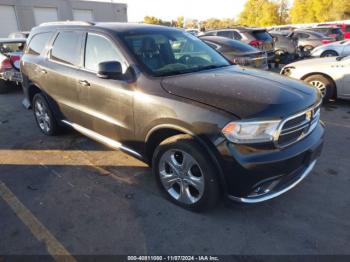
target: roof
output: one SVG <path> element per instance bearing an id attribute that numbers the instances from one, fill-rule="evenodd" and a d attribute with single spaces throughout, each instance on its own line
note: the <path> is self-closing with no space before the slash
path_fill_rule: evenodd
<path id="1" fill-rule="evenodd" d="M 181 30 L 179 29 L 173 28 L 165 26 L 147 24 L 137 23 L 132 23 L 110 22 L 98 22 L 98 23 L 79 21 L 67 21 L 63 22 L 55 22 L 43 23 L 34 29 L 38 30 L 50 27 L 58 28 L 85 27 L 92 27 L 98 29 L 106 29 L 108 30 L 122 33 L 135 31 L 140 32 L 149 32 L 150 29 L 155 31 L 174 30 Z"/>

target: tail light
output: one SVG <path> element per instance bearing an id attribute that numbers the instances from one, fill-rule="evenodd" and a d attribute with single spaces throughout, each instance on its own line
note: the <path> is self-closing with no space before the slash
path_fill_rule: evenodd
<path id="1" fill-rule="evenodd" d="M 332 42 L 331 40 L 327 40 L 325 39 L 320 41 L 324 44 L 328 44 Z"/>
<path id="2" fill-rule="evenodd" d="M 1 62 L 0 65 L 0 71 L 8 70 L 13 68 L 11 63 L 10 59 L 7 58 Z"/>
<path id="3" fill-rule="evenodd" d="M 254 40 L 253 40 L 248 44 L 254 47 L 257 47 L 262 44 L 262 41 Z"/>

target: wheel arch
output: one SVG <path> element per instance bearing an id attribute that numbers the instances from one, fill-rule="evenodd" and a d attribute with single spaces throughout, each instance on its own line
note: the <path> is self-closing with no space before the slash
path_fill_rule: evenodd
<path id="1" fill-rule="evenodd" d="M 173 136 L 182 134 L 189 135 L 195 139 L 195 141 L 199 143 L 208 153 L 218 171 L 218 176 L 221 188 L 227 193 L 226 181 L 222 167 L 220 162 L 219 153 L 215 147 L 213 143 L 211 143 L 209 138 L 202 136 L 197 135 L 190 130 L 181 126 L 173 124 L 161 124 L 154 127 L 147 133 L 145 145 L 145 153 L 147 162 L 151 167 L 153 154 L 158 145 L 163 141 L 168 138 Z"/>
<path id="2" fill-rule="evenodd" d="M 338 57 L 339 55 L 339 54 L 336 50 L 330 49 L 326 49 L 328 50 L 323 51 L 320 56 L 321 58 L 322 56 L 323 55 L 328 52 L 332 52 L 336 54 Z"/>

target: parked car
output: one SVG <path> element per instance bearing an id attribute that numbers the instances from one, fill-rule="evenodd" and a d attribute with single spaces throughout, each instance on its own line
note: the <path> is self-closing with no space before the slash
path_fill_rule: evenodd
<path id="1" fill-rule="evenodd" d="M 230 29 L 223 29 L 208 31 L 201 34 L 207 36 L 219 36 L 241 41 L 246 43 L 263 51 L 267 53 L 268 58 L 268 62 L 273 63 L 274 61 L 274 42 L 272 36 L 263 28 L 238 27 Z"/>
<path id="2" fill-rule="evenodd" d="M 199 35 L 201 31 L 198 29 L 193 28 L 189 29 L 186 29 L 186 33 L 187 32 L 195 36 Z"/>
<path id="3" fill-rule="evenodd" d="M 318 32 L 327 36 L 333 38 L 337 41 L 345 40 L 344 39 L 344 35 L 342 31 L 339 27 L 333 26 L 317 26 L 319 27 L 307 28 L 307 30 Z"/>
<path id="4" fill-rule="evenodd" d="M 325 45 L 319 46 L 312 50 L 311 55 L 313 57 L 321 57 L 340 56 L 346 56 L 350 55 L 350 40 L 342 40 L 344 41 L 340 41 Z"/>
<path id="5" fill-rule="evenodd" d="M 222 193 L 237 202 L 258 203 L 278 196 L 294 187 L 308 175 L 313 168 L 322 148 L 324 129 L 319 119 L 321 96 L 317 91 L 302 83 L 272 73 L 231 65 L 226 59 L 195 36 L 178 29 L 144 24 L 106 23 L 67 23 L 40 26 L 32 30 L 26 50 L 21 61 L 21 69 L 24 77 L 23 86 L 27 106 L 32 106 L 39 129 L 46 135 L 58 134 L 60 124 L 67 125 L 92 138 L 113 148 L 122 150 L 144 161 L 152 166 L 153 173 L 161 190 L 166 197 L 178 205 L 193 210 L 201 210 L 213 207 Z M 192 51 L 183 52 L 171 49 L 174 42 L 180 42 L 193 47 Z"/>
<path id="6" fill-rule="evenodd" d="M 350 56 L 345 57 L 335 57 L 319 58 L 300 61 L 287 65 L 282 69 L 281 74 L 293 78 L 302 80 L 317 88 L 321 93 L 324 101 L 337 98 L 350 99 Z"/>
<path id="7" fill-rule="evenodd" d="M 14 32 L 9 34 L 8 38 L 17 39 L 17 38 L 22 39 L 27 39 L 30 33 L 29 31 L 24 31 L 20 32 Z"/>
<path id="8" fill-rule="evenodd" d="M 22 81 L 22 78 L 19 67 L 20 66 L 19 62 L 23 53 L 23 49 L 27 39 L 0 39 L 0 93 L 4 93 L 14 86 Z"/>
<path id="9" fill-rule="evenodd" d="M 295 30 L 296 29 L 297 29 L 296 27 L 292 26 L 277 26 L 269 28 L 268 32 L 270 33 L 273 32 L 277 32 L 283 34 L 288 34 Z"/>
<path id="10" fill-rule="evenodd" d="M 346 24 L 345 23 L 341 24 L 320 24 L 317 26 L 336 26 L 340 28 L 343 33 L 345 39 L 350 39 L 350 24 Z"/>
<path id="11" fill-rule="evenodd" d="M 304 55 L 309 55 L 312 50 L 316 47 L 321 45 L 330 43 L 335 41 L 335 39 L 330 37 L 328 37 L 320 33 L 312 31 L 298 29 L 300 30 L 296 30 L 290 34 L 289 35 L 290 37 L 294 37 L 298 39 L 298 47 L 306 54 Z"/>
<path id="12" fill-rule="evenodd" d="M 260 50 L 242 42 L 223 37 L 215 36 L 201 36 L 200 39 L 219 52 L 230 61 L 236 64 L 243 66 L 249 66 L 261 69 L 268 69 L 267 57 L 265 52 L 261 51 Z"/>
<path id="13" fill-rule="evenodd" d="M 294 37 L 288 36 L 286 36 L 278 32 L 271 32 L 269 33 L 273 36 L 275 43 L 275 53 L 276 61 L 277 59 L 276 64 L 287 64 L 289 63 L 298 57 L 298 39 Z"/>

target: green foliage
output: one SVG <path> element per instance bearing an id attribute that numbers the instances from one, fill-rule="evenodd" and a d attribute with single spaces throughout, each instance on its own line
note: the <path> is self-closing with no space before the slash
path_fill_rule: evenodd
<path id="1" fill-rule="evenodd" d="M 183 16 L 179 16 L 178 18 L 177 16 L 176 27 L 183 28 L 184 26 L 184 17 Z"/>
<path id="2" fill-rule="evenodd" d="M 202 26 L 206 29 L 215 29 L 224 28 L 228 28 L 232 27 L 236 25 L 236 23 L 234 19 L 222 19 L 222 20 L 214 18 L 210 18 L 202 22 Z"/>

